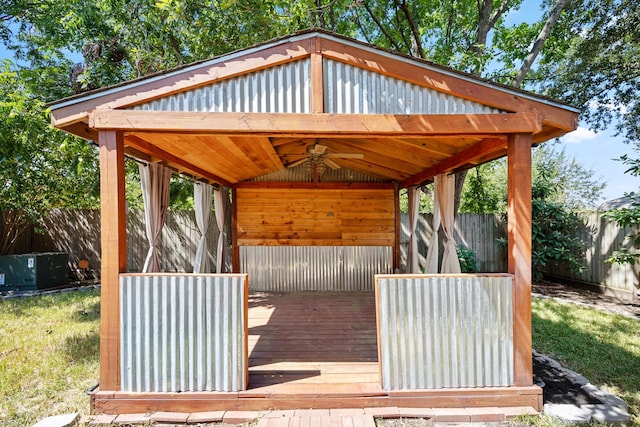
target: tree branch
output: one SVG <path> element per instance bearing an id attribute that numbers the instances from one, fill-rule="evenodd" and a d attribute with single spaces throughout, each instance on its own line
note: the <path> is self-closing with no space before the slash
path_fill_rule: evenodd
<path id="1" fill-rule="evenodd" d="M 425 54 L 422 45 L 421 39 L 416 21 L 410 11 L 406 1 L 404 0 L 399 2 L 400 7 L 408 23 L 413 37 L 412 50 L 415 54 L 421 58 L 425 58 Z M 397 3 L 398 5 L 398 0 L 393 0 Z"/>
<path id="2" fill-rule="evenodd" d="M 490 20 L 491 22 L 491 28 L 495 25 L 500 18 L 505 12 L 508 6 L 509 6 L 510 0 L 504 0 L 498 9 L 495 11 Z"/>
<path id="3" fill-rule="evenodd" d="M 550 35 L 553 28 L 557 22 L 562 12 L 567 5 L 569 0 L 557 0 L 554 7 L 532 47 L 531 50 L 525 59 L 515 78 L 513 80 L 511 85 L 515 87 L 521 87 L 524 78 L 531 68 L 535 60 L 539 54 L 544 44 Z"/>
<path id="4" fill-rule="evenodd" d="M 369 15 L 374 22 L 397 51 L 401 52 L 402 48 L 399 46 L 391 35 L 383 25 L 377 18 L 369 6 L 368 1 L 363 1 L 362 3 L 369 14 Z"/>

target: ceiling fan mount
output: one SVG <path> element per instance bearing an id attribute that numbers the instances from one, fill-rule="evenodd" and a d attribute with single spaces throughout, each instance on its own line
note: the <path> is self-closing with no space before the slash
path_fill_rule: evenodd
<path id="1" fill-rule="evenodd" d="M 286 166 L 292 168 L 305 163 L 305 168 L 315 174 L 320 175 L 325 171 L 327 166 L 332 169 L 339 169 L 341 166 L 332 159 L 363 159 L 364 155 L 360 153 L 333 153 L 327 152 L 327 146 L 317 143 L 306 146 L 306 154 L 304 158 L 293 162 Z"/>

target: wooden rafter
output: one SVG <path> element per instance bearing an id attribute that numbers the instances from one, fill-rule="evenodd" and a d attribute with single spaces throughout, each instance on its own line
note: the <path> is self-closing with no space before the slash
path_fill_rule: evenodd
<path id="1" fill-rule="evenodd" d="M 434 166 L 401 182 L 400 185 L 403 189 L 411 186 L 420 185 L 427 181 L 432 179 L 437 174 L 454 171 L 470 163 L 474 163 L 474 160 L 482 156 L 486 156 L 497 151 L 504 149 L 508 142 L 504 139 L 494 138 L 496 139 L 486 139 L 472 146 L 461 152 L 450 157 Z"/>

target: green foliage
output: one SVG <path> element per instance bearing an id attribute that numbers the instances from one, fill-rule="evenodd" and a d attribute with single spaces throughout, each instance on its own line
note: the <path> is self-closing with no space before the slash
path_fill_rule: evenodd
<path id="1" fill-rule="evenodd" d="M 579 272 L 585 269 L 582 261 L 586 244 L 575 236 L 574 232 L 580 225 L 580 219 L 576 213 L 570 211 L 560 203 L 552 201 L 551 197 L 554 192 L 554 188 L 545 175 L 541 174 L 533 186 L 532 195 L 532 272 L 535 280 L 541 279 L 544 269 L 548 262 L 553 261 L 561 263 L 571 271 Z"/>
<path id="2" fill-rule="evenodd" d="M 25 87 L 18 72 L 12 70 L 10 62 L 3 62 L 0 69 L 0 150 L 0 212 L 5 212 L 3 220 L 4 227 L 0 236 L 0 255 L 10 252 L 17 236 L 31 223 L 38 223 L 53 208 L 64 206 L 74 208 L 89 208 L 97 206 L 98 185 L 97 162 L 96 150 L 85 142 L 56 130 L 50 126 L 45 106 Z"/>
<path id="3" fill-rule="evenodd" d="M 567 25 L 563 29 L 565 43 L 567 47 L 564 55 L 554 57 L 554 61 L 542 64 L 546 73 L 555 77 L 545 82 L 543 86 L 549 95 L 562 99 L 582 109 L 582 119 L 588 122 L 594 130 L 603 130 L 615 122 L 618 132 L 626 135 L 629 141 L 638 144 L 640 140 L 640 69 L 640 10 L 636 0 L 601 0 L 594 2 L 584 0 L 572 2 L 566 14 Z"/>
<path id="4" fill-rule="evenodd" d="M 457 245 L 456 248 L 457 255 L 460 262 L 461 272 L 464 273 L 474 273 L 478 272 L 477 261 L 477 256 L 475 251 L 463 245 Z"/>
<path id="5" fill-rule="evenodd" d="M 478 166 L 470 170 L 464 183 L 459 211 L 466 213 L 502 213 L 506 212 L 506 171 L 504 161 L 497 161 Z"/>
<path id="6" fill-rule="evenodd" d="M 551 141 L 536 148 L 533 153 L 534 181 L 540 179 L 550 184 L 555 189 L 548 195 L 549 200 L 562 204 L 567 210 L 576 211 L 593 209 L 600 198 L 606 184 L 602 177 L 596 176 L 594 171 L 585 167 L 566 154 L 565 148 Z"/>

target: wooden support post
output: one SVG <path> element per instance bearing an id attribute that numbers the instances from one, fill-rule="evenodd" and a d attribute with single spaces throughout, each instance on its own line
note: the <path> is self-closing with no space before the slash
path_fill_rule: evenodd
<path id="1" fill-rule="evenodd" d="M 122 132 L 110 131 L 100 131 L 98 138 L 100 157 L 101 232 L 101 312 L 100 335 L 100 391 L 118 391 L 120 387 L 120 334 L 119 277 L 121 273 L 126 271 L 126 221 L 125 198 L 124 143 L 124 138 Z"/>
<path id="2" fill-rule="evenodd" d="M 232 273 L 240 273 L 240 250 L 238 244 L 238 208 L 237 189 L 232 187 L 232 205 L 231 203 L 232 211 Z"/>
<path id="3" fill-rule="evenodd" d="M 401 215 L 400 204 L 399 185 L 395 183 L 394 192 L 394 199 L 395 221 L 395 234 L 393 254 L 393 269 L 394 273 L 399 272 L 401 264 L 401 252 L 400 248 L 401 244 Z"/>
<path id="4" fill-rule="evenodd" d="M 531 248 L 532 230 L 532 161 L 531 151 L 532 139 L 531 134 L 515 134 L 509 136 L 508 143 L 508 272 L 514 275 L 513 297 L 514 341 L 514 386 L 529 386 L 533 385 L 531 310 L 531 286 L 532 282 L 531 271 L 532 252 Z"/>
<path id="5" fill-rule="evenodd" d="M 324 89 L 323 62 L 323 58 L 321 54 L 321 50 L 322 48 L 320 39 L 313 39 L 313 51 L 311 55 L 311 113 L 324 113 Z"/>

